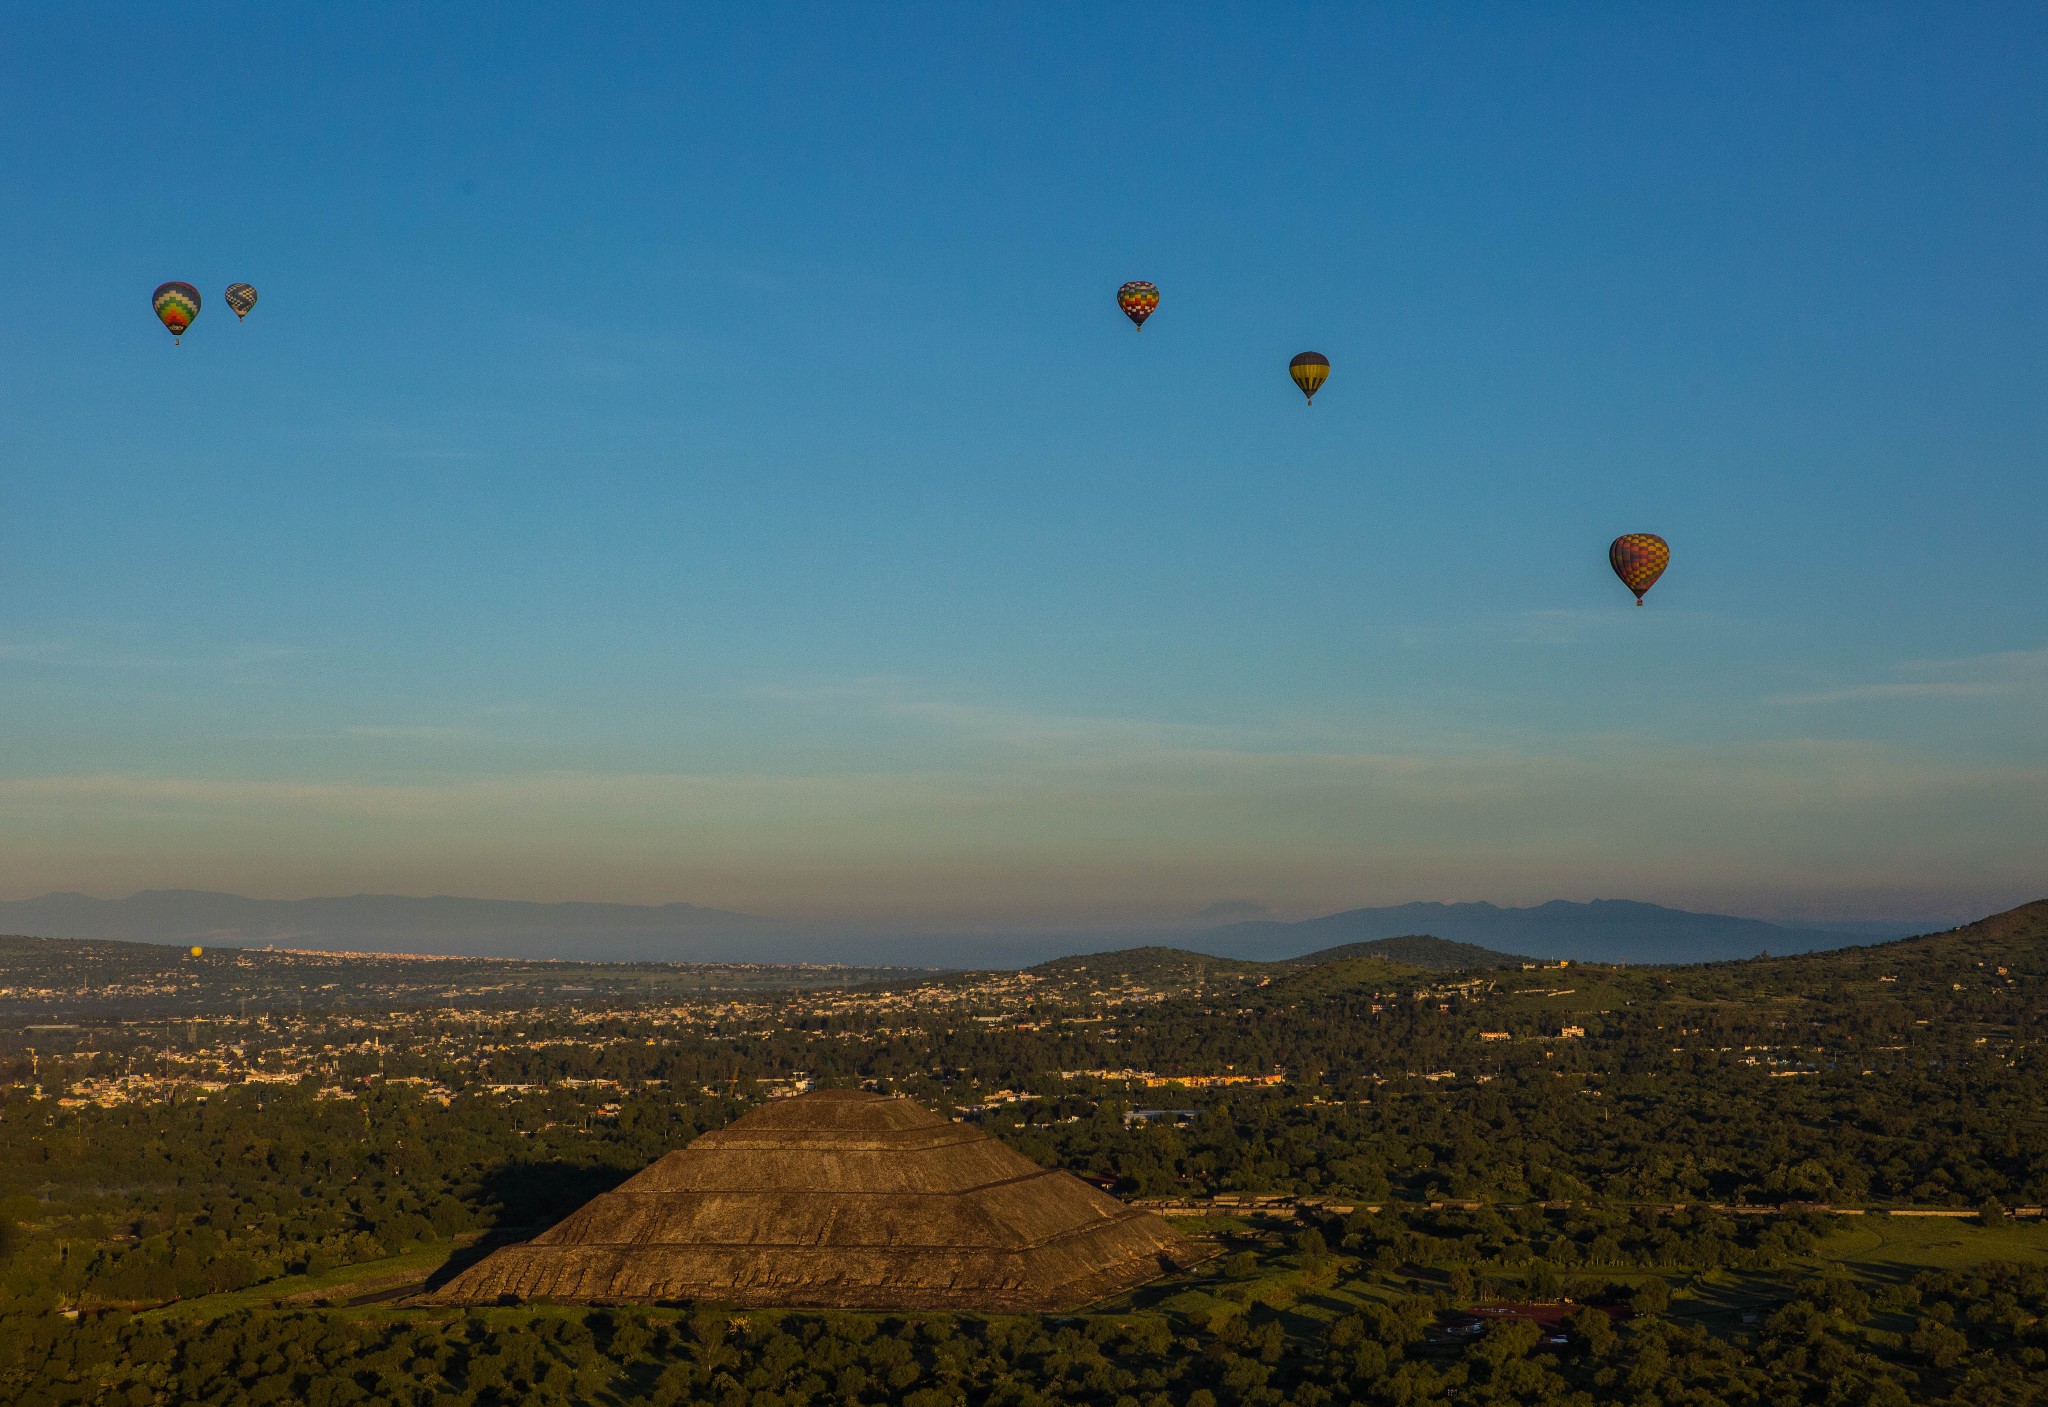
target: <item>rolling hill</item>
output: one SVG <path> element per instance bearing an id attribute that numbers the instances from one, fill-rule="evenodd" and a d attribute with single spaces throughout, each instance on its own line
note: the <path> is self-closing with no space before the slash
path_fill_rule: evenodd
<path id="1" fill-rule="evenodd" d="M 1534 959 L 1503 953 L 1477 945 L 1417 934 L 1346 944 L 1309 953 L 1286 961 L 1291 965 L 1315 965 L 1360 958 L 1377 959 L 1421 969 L 1445 971 L 1479 968 L 1515 967 Z"/>
<path id="2" fill-rule="evenodd" d="M 1210 930 L 1188 945 L 1223 955 L 1270 961 L 1357 943 L 1423 935 L 1503 953 L 1526 953 L 1538 959 L 1646 963 L 1702 962 L 1841 947 L 1856 940 L 1840 932 L 1790 927 L 1748 918 L 1686 911 L 1627 900 L 1597 900 L 1587 903 L 1555 901 L 1527 908 L 1500 907 L 1489 903 L 1412 903 L 1389 907 L 1356 909 L 1294 923 L 1266 921 L 1234 924 Z"/>

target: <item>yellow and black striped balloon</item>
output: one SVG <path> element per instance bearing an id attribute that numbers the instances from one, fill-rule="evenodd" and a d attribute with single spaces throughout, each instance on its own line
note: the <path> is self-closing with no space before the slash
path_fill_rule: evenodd
<path id="1" fill-rule="evenodd" d="M 1314 395 L 1327 379 L 1330 369 L 1329 359 L 1317 352 L 1302 352 L 1294 357 L 1290 363 L 1290 375 L 1312 406 Z"/>

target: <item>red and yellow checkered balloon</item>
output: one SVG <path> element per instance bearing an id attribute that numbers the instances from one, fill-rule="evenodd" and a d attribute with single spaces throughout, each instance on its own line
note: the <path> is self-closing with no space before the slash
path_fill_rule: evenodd
<path id="1" fill-rule="evenodd" d="M 1658 535 L 1646 533 L 1628 533 L 1616 538 L 1610 546 L 1609 559 L 1614 573 L 1634 592 L 1639 607 L 1644 595 L 1660 577 L 1669 563 L 1670 551 L 1668 544 Z"/>

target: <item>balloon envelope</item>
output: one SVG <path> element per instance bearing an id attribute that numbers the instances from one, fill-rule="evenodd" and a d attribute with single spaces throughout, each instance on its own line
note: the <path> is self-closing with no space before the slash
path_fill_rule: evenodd
<path id="1" fill-rule="evenodd" d="M 1123 312 L 1140 329 L 1146 319 L 1156 310 L 1160 300 L 1159 289 L 1148 281 L 1129 281 L 1120 287 L 1117 294 L 1117 301 Z"/>
<path id="2" fill-rule="evenodd" d="M 1669 563 L 1670 551 L 1668 544 L 1658 535 L 1646 533 L 1629 533 L 1616 538 L 1610 546 L 1610 565 L 1622 582 L 1633 591 L 1640 607 L 1644 595 L 1663 573 Z"/>
<path id="3" fill-rule="evenodd" d="M 258 300 L 257 290 L 251 285 L 246 283 L 235 283 L 228 286 L 224 294 L 224 298 L 229 307 L 237 314 L 238 321 L 255 306 Z"/>
<path id="4" fill-rule="evenodd" d="M 152 295 L 152 307 L 158 317 L 176 340 L 197 316 L 201 301 L 199 292 L 193 285 L 179 281 L 170 281 L 159 285 Z"/>
<path id="5" fill-rule="evenodd" d="M 1295 356 L 1290 363 L 1290 375 L 1312 406 L 1313 395 L 1324 383 L 1329 375 L 1330 365 L 1326 357 L 1316 352 L 1304 352 Z"/>

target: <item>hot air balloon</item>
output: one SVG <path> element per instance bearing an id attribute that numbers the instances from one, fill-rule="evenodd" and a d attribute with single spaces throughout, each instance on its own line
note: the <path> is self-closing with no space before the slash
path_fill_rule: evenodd
<path id="1" fill-rule="evenodd" d="M 1122 285 L 1117 292 L 1117 300 L 1121 309 L 1137 328 L 1141 329 L 1145 321 L 1157 308 L 1160 301 L 1160 295 L 1157 286 L 1147 281 L 1130 281 Z"/>
<path id="2" fill-rule="evenodd" d="M 203 947 L 195 945 L 189 948 L 189 955 L 194 958 L 198 958 L 203 956 Z"/>
<path id="3" fill-rule="evenodd" d="M 152 307 L 156 314 L 173 336 L 175 344 L 197 315 L 201 304 L 200 294 L 193 285 L 179 281 L 169 281 L 158 286 L 152 295 Z"/>
<path id="4" fill-rule="evenodd" d="M 257 290 L 251 285 L 246 283 L 233 283 L 226 288 L 224 298 L 229 307 L 236 313 L 239 322 L 255 306 L 258 300 Z"/>
<path id="5" fill-rule="evenodd" d="M 1304 352 L 1295 356 L 1290 363 L 1290 376 L 1308 399 L 1308 404 L 1312 407 L 1313 396 L 1324 383 L 1329 375 L 1330 365 L 1326 357 L 1316 352 Z"/>
<path id="6" fill-rule="evenodd" d="M 1645 594 L 1661 576 L 1668 564 L 1670 556 L 1669 545 L 1659 536 L 1647 533 L 1630 533 L 1617 537 L 1610 546 L 1609 559 L 1613 570 L 1625 585 L 1634 592 L 1639 608 Z"/>

